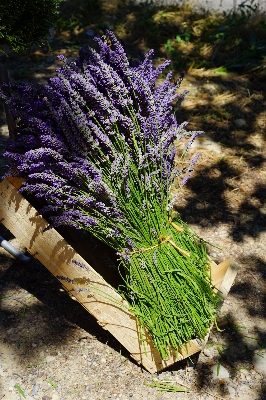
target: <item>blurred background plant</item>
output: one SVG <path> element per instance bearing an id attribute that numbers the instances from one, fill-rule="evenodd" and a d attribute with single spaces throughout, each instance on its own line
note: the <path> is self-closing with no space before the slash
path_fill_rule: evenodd
<path id="1" fill-rule="evenodd" d="M 79 46 L 90 40 L 96 35 L 103 34 L 107 27 L 113 30 L 120 38 L 124 40 L 134 48 L 138 47 L 142 51 L 146 51 L 151 48 L 155 49 L 155 53 L 158 58 L 171 58 L 172 62 L 171 69 L 178 69 L 194 67 L 216 68 L 223 67 L 227 70 L 247 71 L 256 68 L 265 69 L 266 49 L 266 41 L 265 34 L 266 30 L 265 13 L 259 9 L 256 0 L 245 0 L 235 9 L 221 13 L 213 12 L 182 2 L 175 5 L 166 6 L 153 2 L 140 2 L 124 0 L 107 1 L 89 0 L 79 0 L 74 3 L 66 0 L 60 4 L 60 13 L 56 25 L 56 36 L 62 39 L 67 46 Z"/>
<path id="2" fill-rule="evenodd" d="M 40 46 L 46 41 L 48 44 L 48 39 L 51 33 L 51 30 L 58 16 L 58 7 L 61 0 L 43 0 L 39 1 L 33 0 L 12 0 L 8 2 L 1 0 L 0 7 L 0 85 L 9 82 L 9 78 L 6 60 L 6 56 L 14 51 L 17 52 L 24 50 L 29 46 L 33 44 Z M 10 136 L 14 138 L 15 123 L 11 115 L 8 110 L 8 106 L 5 104 L 5 112 Z"/>
<path id="3" fill-rule="evenodd" d="M 160 3 L 151 1 L 141 2 L 134 0 L 77 0 L 73 2 L 69 0 L 53 0 L 45 1 L 45 6 L 39 7 L 42 2 L 22 1 L 13 1 L 9 4 L 0 5 L 0 43 L 9 43 L 15 51 L 19 52 L 16 61 L 30 59 L 37 64 L 43 61 L 45 56 L 57 55 L 63 48 L 65 56 L 77 57 L 79 48 L 86 44 L 92 45 L 93 37 L 103 35 L 107 28 L 111 29 L 119 38 L 126 42 L 129 54 L 134 57 L 136 49 L 145 52 L 151 49 L 155 49 L 155 61 L 158 65 L 166 58 L 170 58 L 172 62 L 168 70 L 172 70 L 178 74 L 184 70 L 197 69 L 202 68 L 215 70 L 219 73 L 227 74 L 229 72 L 244 73 L 253 71 L 265 74 L 266 58 L 266 31 L 265 12 L 258 7 L 257 0 L 244 0 L 238 7 L 228 11 L 220 12 L 211 11 L 181 0 L 174 5 L 164 5 Z M 17 64 L 11 75 L 17 80 L 22 80 L 30 76 L 30 71 L 25 66 Z M 53 37 L 49 37 L 49 29 L 54 25 Z M 29 51 L 24 50 L 32 43 L 36 43 Z M 30 16 L 34 17 L 34 23 L 30 23 Z M 46 38 L 46 43 L 40 48 L 36 44 L 40 46 Z M 23 23 L 19 21 L 23 16 Z"/>
<path id="4" fill-rule="evenodd" d="M 33 43 L 40 45 L 49 38 L 49 32 L 58 17 L 58 7 L 61 0 L 43 0 L 39 1 L 33 0 L 12 0 L 10 1 L 1 1 L 0 6 L 0 51 L 5 52 L 3 45 L 8 47 L 17 52 L 26 48 Z"/>

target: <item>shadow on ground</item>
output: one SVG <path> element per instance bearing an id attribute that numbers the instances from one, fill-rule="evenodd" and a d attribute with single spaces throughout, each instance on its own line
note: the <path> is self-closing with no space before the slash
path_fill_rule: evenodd
<path id="1" fill-rule="evenodd" d="M 9 257 L 1 256 L 0 261 L 1 265 L 8 265 L 7 269 L 2 267 L 0 274 L 1 288 L 0 286 L 1 294 L 0 299 L 9 298 L 17 302 L 18 308 L 15 307 L 15 311 L 6 307 L 0 307 L 0 326 L 3 334 L 10 329 L 15 328 L 24 321 L 24 325 L 36 324 L 36 336 L 31 334 L 30 343 L 39 343 L 41 339 L 43 343 L 42 347 L 47 348 L 48 342 L 51 347 L 57 347 L 57 344 L 68 343 L 74 330 L 80 328 L 84 330 L 84 336 L 78 340 L 91 340 L 96 339 L 109 346 L 119 353 L 120 352 L 127 357 L 129 356 L 127 351 L 121 348 L 121 344 L 111 335 L 98 324 L 95 318 L 90 315 L 78 302 L 73 300 L 69 294 L 65 291 L 59 281 L 41 264 L 36 260 L 33 259 L 27 263 L 21 263 L 17 261 L 10 261 Z M 30 293 L 30 297 L 34 297 L 39 301 L 33 305 L 27 305 L 27 299 L 21 301 L 16 295 L 16 287 L 19 291 L 20 287 Z M 23 354 L 23 346 L 29 354 L 28 341 L 22 338 L 19 342 L 19 347 Z M 34 347 L 32 351 L 34 354 Z"/>
<path id="2" fill-rule="evenodd" d="M 187 79 L 197 87 L 197 97 L 193 108 L 183 108 L 176 118 L 189 121 L 191 129 L 204 130 L 213 140 L 222 145 L 222 153 L 207 155 L 187 185 L 186 203 L 175 206 L 185 221 L 203 226 L 223 224 L 230 225 L 231 241 L 243 242 L 246 236 L 257 238 L 266 228 L 266 192 L 264 167 L 265 163 L 264 149 L 266 138 L 265 93 L 262 89 L 266 79 L 265 75 L 256 73 L 232 74 L 225 72 L 222 76 L 214 72 L 209 74 L 193 65 L 193 49 L 187 54 L 171 50 L 168 39 L 175 35 L 185 40 L 183 20 L 187 15 L 185 10 L 181 19 L 173 18 L 170 22 L 170 16 L 173 10 L 169 8 L 167 16 L 163 16 L 164 9 L 155 10 L 153 6 L 143 5 L 138 6 L 131 3 L 130 8 L 126 8 L 125 2 L 110 3 L 80 0 L 74 4 L 69 1 L 64 2 L 55 39 L 51 45 L 55 54 L 50 53 L 48 48 L 37 49 L 34 47 L 21 55 L 19 61 L 15 56 L 10 58 L 9 65 L 12 79 L 24 81 L 43 82 L 54 74 L 56 54 L 64 54 L 75 57 L 83 44 L 92 44 L 92 35 L 102 35 L 107 27 L 113 29 L 129 46 L 129 51 L 134 55 L 134 49 L 141 50 L 155 48 L 156 62 L 169 56 L 173 57 L 172 65 L 177 76 L 184 68 L 189 70 Z M 12 263 L 1 258 L 0 263 L 10 265 L 0 273 L 2 295 L 8 287 L 21 287 L 37 298 L 39 302 L 32 310 L 26 309 L 25 318 L 30 318 L 31 313 L 41 315 L 44 323 L 41 334 L 44 346 L 48 342 L 55 346 L 57 343 L 67 341 L 73 331 L 79 327 L 94 337 L 127 357 L 128 353 L 120 345 L 107 331 L 103 330 L 81 305 L 71 299 L 67 293 L 60 291 L 61 285 L 42 265 L 35 261 L 28 264 Z M 258 349 L 266 347 L 266 333 L 259 326 L 254 334 L 257 339 L 247 345 L 246 334 L 237 324 L 234 316 L 228 313 L 228 325 L 224 331 L 216 335 L 226 343 L 220 355 L 220 362 L 229 369 L 233 376 L 242 365 L 251 365 L 254 354 Z M 245 309 L 250 317 L 259 317 L 264 321 L 266 316 L 266 293 L 264 289 L 260 291 L 248 277 L 234 285 L 230 292 L 233 298 L 241 298 L 245 300 Z M 256 257 L 256 248 L 249 259 L 239 260 L 245 264 L 253 265 L 249 272 L 258 274 L 265 288 L 266 281 L 264 261 Z M 4 307 L 1 311 L 1 326 L 4 331 L 17 326 L 21 319 L 21 313 L 15 314 Z M 198 386 L 205 388 L 204 374 L 199 374 Z M 235 127 L 235 119 L 242 119 L 245 123 L 241 128 Z M 262 385 L 260 399 L 266 399 L 266 387 Z M 173 371 L 182 367 L 182 363 L 168 369 Z M 12 237 L 4 230 L 2 235 L 8 240 Z M 258 298 L 258 303 L 250 303 L 249 298 Z M 214 63 L 216 67 L 220 66 L 217 58 Z M 86 334 L 79 340 L 88 340 Z M 203 104 L 197 100 L 205 99 Z M 182 86 L 186 89 L 186 80 Z M 1 126 L 5 123 L 2 117 Z M 219 96 L 222 101 L 216 101 Z M 208 45 L 207 40 L 203 45 Z"/>

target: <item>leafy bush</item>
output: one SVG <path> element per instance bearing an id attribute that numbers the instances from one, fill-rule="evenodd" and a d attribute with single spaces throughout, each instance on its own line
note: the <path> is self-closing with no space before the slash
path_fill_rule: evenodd
<path id="1" fill-rule="evenodd" d="M 33 43 L 40 45 L 49 35 L 49 30 L 53 25 L 58 14 L 58 6 L 61 0 L 12 0 L 8 1 L 1 1 L 0 8 L 0 52 L 2 45 L 7 45 L 17 52 L 24 49 Z"/>

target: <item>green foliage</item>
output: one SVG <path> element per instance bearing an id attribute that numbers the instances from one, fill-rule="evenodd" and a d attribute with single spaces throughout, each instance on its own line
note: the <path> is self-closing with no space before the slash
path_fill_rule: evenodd
<path id="1" fill-rule="evenodd" d="M 216 68 L 217 73 L 226 73 L 230 70 L 249 70 L 255 68 L 263 68 L 266 56 L 265 21 L 262 14 L 259 13 L 255 0 L 246 0 L 237 11 L 225 12 L 222 14 L 211 14 L 207 12 L 201 15 L 198 13 L 193 14 L 191 10 L 187 17 L 187 21 L 181 21 L 181 10 L 173 9 L 171 17 L 179 18 L 181 22 L 178 28 L 178 35 L 174 35 L 174 31 L 169 33 L 164 46 L 168 56 L 172 59 L 174 68 L 181 66 L 186 67 L 192 64 L 196 67 Z M 162 21 L 159 19 L 159 24 L 162 29 Z"/>
<path id="2" fill-rule="evenodd" d="M 169 6 L 163 5 L 159 2 L 147 2 L 137 3 L 132 1 L 120 0 L 111 3 L 106 0 L 76 0 L 75 2 L 63 1 L 60 6 L 60 15 L 56 24 L 56 35 L 69 47 L 75 44 L 79 46 L 92 41 L 92 35 L 102 36 L 107 26 L 111 27 L 117 36 L 128 43 L 128 52 L 130 56 L 136 57 L 136 46 L 143 52 L 153 48 L 158 61 L 165 58 L 171 58 L 172 62 L 170 69 L 179 72 L 191 68 L 209 68 L 213 69 L 225 68 L 225 71 L 235 71 L 244 72 L 255 68 L 261 71 L 265 70 L 266 50 L 266 44 L 265 33 L 266 29 L 265 16 L 257 7 L 258 0 L 245 0 L 237 9 L 220 13 L 193 7 L 192 1 Z M 91 37 L 87 34 L 89 29 L 93 32 Z"/>
<path id="3" fill-rule="evenodd" d="M 82 32 L 86 31 L 90 25 L 95 23 L 99 26 L 101 24 L 102 12 L 101 2 L 98 0 L 77 0 L 75 1 L 62 1 L 59 8 L 59 17 L 56 22 L 56 29 L 58 33 L 67 32 L 71 35 L 73 35 L 72 40 L 75 38 Z M 103 32 L 106 28 L 106 23 L 103 23 Z M 76 43 L 80 43 L 79 39 Z M 89 37 L 85 36 L 86 40 Z"/>
<path id="4" fill-rule="evenodd" d="M 58 387 L 56 384 L 49 380 L 46 380 L 46 382 L 50 385 L 55 388 L 59 388 Z"/>
<path id="5" fill-rule="evenodd" d="M 55 22 L 58 14 L 58 7 L 61 0 L 12 0 L 4 2 L 2 1 L 0 5 L 0 51 L 3 51 L 2 46 L 7 45 L 15 51 L 23 50 L 31 44 L 35 43 L 39 45 L 43 43 L 43 41 L 49 37 L 49 30 Z"/>
<path id="6" fill-rule="evenodd" d="M 147 386 L 154 387 L 158 389 L 158 391 L 163 392 L 190 392 L 187 389 L 178 387 L 177 386 L 173 384 L 173 382 L 167 380 L 165 381 L 158 381 L 154 379 L 152 379 L 152 383 L 145 382 L 144 384 Z"/>
<path id="7" fill-rule="evenodd" d="M 216 74 L 221 75 L 227 76 L 229 73 L 226 67 L 220 67 L 216 69 L 215 72 Z"/>
<path id="8" fill-rule="evenodd" d="M 21 387 L 16 384 L 14 387 L 16 388 L 22 397 L 26 399 L 26 396 L 24 392 L 21 388 Z"/>

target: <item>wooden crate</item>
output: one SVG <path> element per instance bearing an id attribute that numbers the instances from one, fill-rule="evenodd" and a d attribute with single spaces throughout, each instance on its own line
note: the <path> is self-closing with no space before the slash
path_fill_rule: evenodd
<path id="1" fill-rule="evenodd" d="M 17 190 L 21 184 L 21 180 L 14 178 L 10 178 L 0 182 L 0 221 L 27 249 L 32 256 L 37 259 L 55 276 L 65 276 L 72 280 L 82 282 L 91 281 L 96 289 L 90 293 L 84 292 L 75 293 L 79 286 L 63 281 L 64 288 L 71 293 L 87 311 L 95 317 L 100 325 L 111 333 L 130 353 L 134 359 L 152 373 L 159 371 L 176 362 L 192 355 L 202 350 L 207 342 L 208 335 L 203 339 L 192 340 L 181 349 L 177 356 L 172 352 L 167 360 L 162 360 L 158 352 L 154 347 L 148 333 L 145 338 L 145 347 L 140 339 L 135 316 L 129 310 L 127 304 L 112 287 L 114 278 L 111 271 L 103 265 L 103 261 L 99 253 L 88 248 L 85 259 L 81 257 L 80 253 L 76 250 L 54 229 L 42 232 L 48 225 L 47 221 L 38 214 L 36 210 Z M 211 266 L 213 283 L 220 291 L 221 299 L 226 297 L 234 281 L 237 271 L 236 265 L 231 260 L 226 260 L 218 265 L 212 261 Z M 74 260 L 84 264 L 89 268 L 89 272 L 79 267 L 72 262 Z"/>

